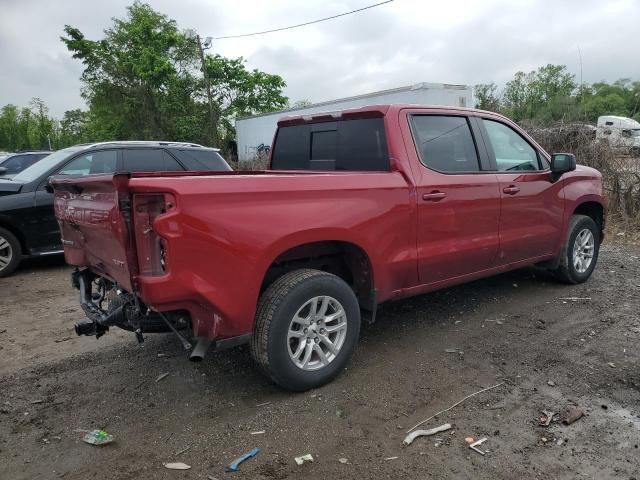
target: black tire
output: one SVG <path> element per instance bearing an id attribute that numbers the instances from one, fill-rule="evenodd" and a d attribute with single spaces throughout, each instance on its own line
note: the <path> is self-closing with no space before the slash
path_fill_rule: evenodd
<path id="1" fill-rule="evenodd" d="M 570 284 L 577 284 L 582 283 L 589 279 L 596 265 L 598 257 L 600 244 L 600 229 L 592 218 L 584 215 L 573 215 L 569 224 L 567 240 L 563 246 L 560 254 L 559 265 L 555 272 L 556 277 L 562 282 Z M 593 235 L 594 241 L 593 257 L 589 266 L 584 272 L 579 272 L 574 265 L 573 259 L 574 249 L 576 245 L 576 236 L 585 229 L 590 230 Z"/>
<path id="2" fill-rule="evenodd" d="M 0 228 L 0 277 L 6 277 L 13 273 L 20 263 L 22 256 L 22 249 L 20 243 L 13 233 L 3 228 Z M 10 261 L 6 262 L 2 259 L 8 257 Z"/>
<path id="3" fill-rule="evenodd" d="M 355 294 L 349 286 L 339 277 L 322 271 L 307 269 L 300 269 L 288 273 L 275 280 L 262 295 L 259 301 L 256 313 L 254 333 L 250 344 L 252 356 L 264 373 L 272 379 L 274 383 L 286 389 L 294 391 L 303 391 L 320 386 L 330 381 L 340 373 L 351 356 L 359 335 L 360 325 L 360 310 Z M 296 366 L 290 356 L 287 336 L 290 324 L 297 311 L 307 302 L 317 296 L 331 296 L 341 304 L 346 315 L 346 333 L 342 346 L 332 361 L 317 370 L 309 371 Z"/>

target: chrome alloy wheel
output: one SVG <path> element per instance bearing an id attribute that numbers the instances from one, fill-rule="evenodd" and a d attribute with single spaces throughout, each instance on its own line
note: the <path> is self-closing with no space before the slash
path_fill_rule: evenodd
<path id="1" fill-rule="evenodd" d="M 595 245 L 595 239 L 591 230 L 585 228 L 579 232 L 575 239 L 573 247 L 573 264 L 576 271 L 581 274 L 585 273 L 589 268 L 593 260 Z"/>
<path id="2" fill-rule="evenodd" d="M 330 296 L 317 296 L 304 303 L 297 311 L 290 323 L 287 335 L 287 346 L 290 358 L 297 367 L 306 371 L 318 370 L 326 366 L 336 358 L 345 342 L 347 330 L 347 319 L 345 311 L 339 301 Z"/>
<path id="3" fill-rule="evenodd" d="M 11 263 L 13 256 L 13 250 L 10 243 L 4 237 L 0 236 L 0 271 L 7 267 Z"/>

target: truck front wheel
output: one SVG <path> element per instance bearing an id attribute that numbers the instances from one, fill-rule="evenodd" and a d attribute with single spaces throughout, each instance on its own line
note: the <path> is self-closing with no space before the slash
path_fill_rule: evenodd
<path id="1" fill-rule="evenodd" d="M 300 269 L 285 274 L 272 283 L 261 296 L 256 313 L 254 334 L 251 343 L 251 354 L 263 371 L 277 384 L 284 388 L 295 391 L 303 391 L 323 385 L 338 375 L 350 358 L 359 335 L 360 323 L 360 311 L 356 297 L 351 288 L 339 277 L 322 271 L 307 269 Z"/>
<path id="2" fill-rule="evenodd" d="M 567 240 L 562 249 L 559 266 L 555 271 L 556 276 L 564 283 L 573 284 L 583 283 L 590 277 L 597 263 L 600 244 L 600 231 L 597 225 L 593 219 L 584 215 L 573 215 L 569 224 Z"/>

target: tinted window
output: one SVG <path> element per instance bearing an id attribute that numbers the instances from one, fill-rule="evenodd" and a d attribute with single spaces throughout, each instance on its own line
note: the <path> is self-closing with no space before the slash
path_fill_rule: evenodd
<path id="1" fill-rule="evenodd" d="M 443 172 L 472 172 L 480 170 L 477 153 L 469 125 L 466 117 L 426 115 L 414 115 L 412 119 L 414 139 L 421 160 L 424 165 L 435 170 Z"/>
<path id="2" fill-rule="evenodd" d="M 123 151 L 124 170 L 131 172 L 144 172 L 167 171 L 182 171 L 184 170 L 176 160 L 165 151 L 161 149 L 132 149 Z"/>
<path id="3" fill-rule="evenodd" d="M 501 123 L 489 120 L 483 119 L 483 122 L 488 134 L 490 145 L 492 147 L 496 160 L 498 171 L 535 171 L 540 170 L 537 153 L 535 149 L 515 131 L 509 127 Z"/>
<path id="4" fill-rule="evenodd" d="M 106 151 L 89 152 L 81 155 L 64 166 L 58 173 L 61 175 L 82 175 L 108 173 L 115 173 L 117 165 L 117 151 L 113 150 L 104 150 Z"/>
<path id="5" fill-rule="evenodd" d="M 389 171 L 388 153 L 383 118 L 361 119 L 280 127 L 272 155 L 271 169 L 365 171 Z"/>
<path id="6" fill-rule="evenodd" d="M 190 170 L 199 171 L 197 170 L 226 171 L 231 170 L 231 168 L 222 157 L 220 154 L 213 150 L 186 149 L 184 150 L 172 150 L 178 157 L 183 164 Z"/>

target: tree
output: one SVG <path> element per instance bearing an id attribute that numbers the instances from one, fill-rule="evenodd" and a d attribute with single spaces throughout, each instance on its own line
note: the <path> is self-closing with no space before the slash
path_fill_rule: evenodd
<path id="1" fill-rule="evenodd" d="M 478 84 L 474 86 L 474 94 L 476 98 L 476 103 L 475 108 L 492 111 L 496 112 L 500 110 L 500 99 L 497 93 L 497 85 L 492 82 L 487 84 Z"/>
<path id="2" fill-rule="evenodd" d="M 231 120 L 233 116 L 274 110 L 286 105 L 287 99 L 281 94 L 285 84 L 281 77 L 256 70 L 249 71 L 245 68 L 243 58 L 227 59 L 218 55 L 205 57 L 205 72 L 214 87 L 216 113 L 213 126 L 208 118 L 204 85 L 197 43 L 179 31 L 176 22 L 146 5 L 137 1 L 128 7 L 125 19 L 113 19 L 113 25 L 104 32 L 104 38 L 100 40 L 88 40 L 78 28 L 67 25 L 62 40 L 74 57 L 83 63 L 83 95 L 89 106 L 87 126 L 97 139 L 158 139 L 181 140 L 210 144 L 233 129 Z"/>

